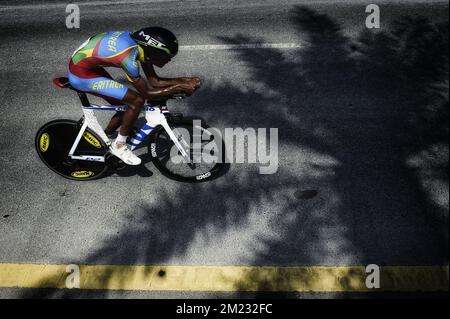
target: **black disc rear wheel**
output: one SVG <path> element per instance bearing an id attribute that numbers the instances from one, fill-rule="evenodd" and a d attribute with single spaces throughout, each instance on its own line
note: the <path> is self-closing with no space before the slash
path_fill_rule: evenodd
<path id="1" fill-rule="evenodd" d="M 74 180 L 92 180 L 100 177 L 107 169 L 105 162 L 69 159 L 68 154 L 81 128 L 81 124 L 72 120 L 55 120 L 46 124 L 39 129 L 35 141 L 35 146 L 38 154 L 42 161 L 52 170 L 63 177 Z M 87 129 L 80 140 L 74 155 L 104 156 L 108 150 L 107 146 L 102 139 L 97 136 L 92 130 Z"/>

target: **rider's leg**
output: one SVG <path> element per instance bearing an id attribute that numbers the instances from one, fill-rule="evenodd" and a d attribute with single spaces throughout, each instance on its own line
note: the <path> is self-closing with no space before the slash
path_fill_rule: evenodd
<path id="1" fill-rule="evenodd" d="M 144 104 L 144 100 L 139 94 L 120 83 L 115 81 L 106 73 L 98 70 L 94 72 L 88 70 L 82 74 L 86 77 L 81 77 L 70 72 L 68 73 L 70 84 L 78 90 L 96 94 L 98 94 L 115 99 L 120 100 L 121 104 L 127 104 L 128 108 L 124 113 L 119 133 L 115 141 L 110 147 L 111 153 L 121 159 L 126 163 L 130 165 L 139 165 L 142 160 L 135 155 L 126 147 L 124 147 L 126 143 L 126 139 Z"/>
<path id="2" fill-rule="evenodd" d="M 136 92 L 132 90 L 128 89 L 124 96 L 121 100 L 103 94 L 91 93 L 96 96 L 101 97 L 105 100 L 112 105 L 123 105 L 125 104 L 129 106 L 126 111 L 117 112 L 111 119 L 108 125 L 105 130 L 105 133 L 109 135 L 111 134 L 120 127 L 118 139 L 116 139 L 116 145 L 120 148 L 126 142 L 126 138 L 129 134 L 144 104 L 145 100 Z"/>
<path id="3" fill-rule="evenodd" d="M 116 114 L 114 114 L 106 128 L 104 130 L 107 135 L 110 135 L 118 129 L 122 123 L 124 112 L 116 112 Z"/>
<path id="4" fill-rule="evenodd" d="M 128 109 L 124 112 L 122 119 L 118 139 L 116 140 L 116 144 L 119 148 L 125 144 L 122 138 L 128 136 L 131 130 L 141 111 L 145 101 L 138 93 L 134 91 L 129 89 L 123 98 L 123 102 L 128 105 Z"/>
<path id="5" fill-rule="evenodd" d="M 102 98 L 112 105 L 124 105 L 123 98 L 127 89 L 124 85 L 115 82 L 109 73 L 103 68 L 96 68 L 92 70 L 78 70 L 78 73 L 69 72 L 69 80 L 73 86 L 82 91 L 86 91 L 94 95 Z M 123 112 L 117 112 L 111 119 L 105 130 L 106 135 L 110 135 L 120 127 L 123 116 Z"/>
<path id="6" fill-rule="evenodd" d="M 111 119 L 105 130 L 104 130 L 107 135 L 110 135 L 114 133 L 120 126 L 122 122 L 123 115 L 124 111 L 119 111 L 114 114 Z M 111 105 L 122 105 L 125 103 L 121 100 L 117 99 L 107 96 L 99 94 L 93 93 L 90 94 L 103 98 L 106 101 Z"/>
<path id="7" fill-rule="evenodd" d="M 114 133 L 120 126 L 122 122 L 123 114 L 125 112 L 119 111 L 121 112 L 116 112 L 112 117 L 110 121 L 104 131 L 108 135 L 110 135 Z M 123 100 L 100 94 L 90 92 L 94 95 L 102 98 L 111 105 L 122 105 L 124 104 Z M 108 77 L 112 79 L 110 75 L 105 70 L 101 73 L 105 75 L 104 76 Z"/>
<path id="8" fill-rule="evenodd" d="M 127 137 L 130 132 L 132 127 L 136 120 L 144 104 L 144 100 L 139 94 L 134 91 L 129 89 L 123 98 L 123 103 L 127 104 L 128 108 L 123 113 L 122 123 L 120 127 L 118 136 L 117 137 L 110 147 L 111 153 L 121 159 L 126 163 L 130 165 L 139 165 L 142 160 L 132 153 L 126 146 Z"/>

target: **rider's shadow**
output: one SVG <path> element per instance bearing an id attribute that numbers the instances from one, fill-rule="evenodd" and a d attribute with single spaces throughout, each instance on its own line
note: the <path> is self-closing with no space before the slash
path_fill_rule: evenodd
<path id="1" fill-rule="evenodd" d="M 136 166 L 131 166 L 127 165 L 122 169 L 115 172 L 114 172 L 117 176 L 122 177 L 128 177 L 132 176 L 137 175 L 141 177 L 149 177 L 153 176 L 154 173 L 150 170 L 144 165 L 151 161 L 151 157 L 150 154 L 146 153 L 139 156 L 141 158 L 142 162 L 140 165 Z"/>
<path id="2" fill-rule="evenodd" d="M 129 177 L 137 175 L 141 177 L 150 177 L 154 175 L 152 174 L 155 174 L 144 165 L 152 161 L 151 157 L 149 153 L 145 153 L 141 155 L 138 156 L 141 158 L 142 162 L 140 165 L 136 166 L 124 165 L 123 163 L 123 168 L 111 169 L 106 175 L 105 173 L 105 177 L 115 176 L 124 177 Z"/>

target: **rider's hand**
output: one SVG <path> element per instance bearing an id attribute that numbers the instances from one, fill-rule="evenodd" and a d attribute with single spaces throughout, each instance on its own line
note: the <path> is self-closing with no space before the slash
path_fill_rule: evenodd
<path id="1" fill-rule="evenodd" d="M 183 84 L 179 84 L 175 85 L 175 88 L 178 93 L 185 93 L 189 95 L 192 95 L 196 89 L 194 86 L 189 83 L 181 83 Z"/>
<path id="2" fill-rule="evenodd" d="M 196 77 L 185 77 L 183 78 L 182 79 L 183 83 L 192 85 L 195 89 L 196 89 L 200 88 L 201 84 L 201 82 L 200 78 Z"/>

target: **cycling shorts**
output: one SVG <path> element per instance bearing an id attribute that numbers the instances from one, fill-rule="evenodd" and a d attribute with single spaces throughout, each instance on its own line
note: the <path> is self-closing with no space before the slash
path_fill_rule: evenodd
<path id="1" fill-rule="evenodd" d="M 112 98 L 118 100 L 122 100 L 127 92 L 128 88 L 124 85 L 112 79 L 112 78 L 102 67 L 97 69 L 88 71 L 81 77 L 76 75 L 69 71 L 68 74 L 68 78 L 71 85 L 78 90 L 86 92 L 92 93 L 98 96 L 103 96 L 107 98 Z M 87 72 L 88 74 L 89 77 L 85 77 Z"/>

